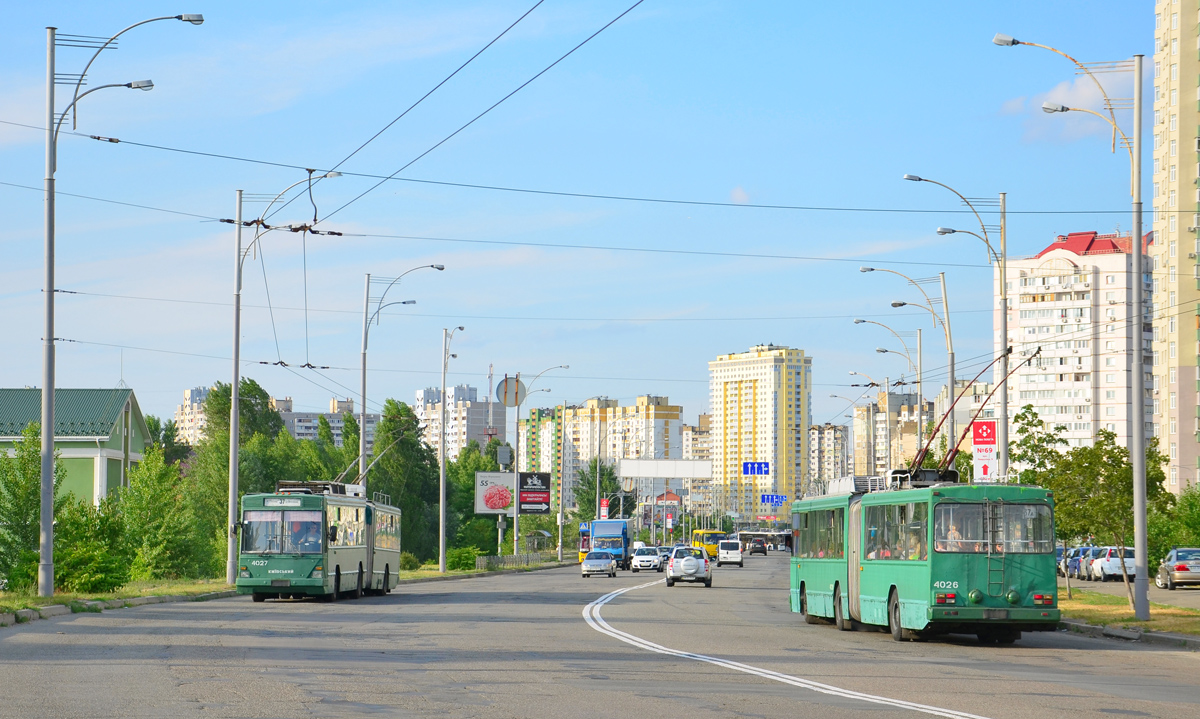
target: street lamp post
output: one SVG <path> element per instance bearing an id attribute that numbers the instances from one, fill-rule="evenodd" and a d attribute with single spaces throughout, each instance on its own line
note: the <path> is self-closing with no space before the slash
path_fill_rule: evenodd
<path id="1" fill-rule="evenodd" d="M 441 372 L 441 394 L 439 406 L 439 423 L 440 421 L 438 458 L 439 464 L 439 572 L 444 574 L 447 570 L 446 555 L 446 445 L 447 438 L 446 427 L 447 415 L 446 411 L 447 401 L 446 375 L 449 360 L 458 356 L 448 352 L 454 333 L 458 331 L 466 331 L 462 325 L 451 330 L 443 328 L 443 338 Z"/>
<path id="2" fill-rule="evenodd" d="M 367 357 L 369 329 L 372 322 L 378 323 L 382 309 L 394 305 L 406 305 L 415 304 L 415 300 L 399 301 L 385 304 L 386 295 L 392 287 L 400 283 L 401 279 L 408 274 L 423 269 L 432 269 L 443 272 L 446 266 L 439 264 L 432 264 L 411 268 L 390 281 L 376 277 L 377 282 L 389 282 L 375 302 L 376 306 L 374 313 L 370 312 L 371 299 L 370 290 L 372 276 L 368 273 L 365 277 L 360 389 L 360 428 L 358 461 L 359 465 L 359 481 L 363 483 L 365 493 L 366 477 L 368 468 L 367 461 L 366 441 L 367 405 L 366 399 L 367 383 Z"/>
<path id="3" fill-rule="evenodd" d="M 147 90 L 154 88 L 150 80 L 102 85 L 80 94 L 79 90 L 91 65 L 103 50 L 107 48 L 121 35 L 135 27 L 160 20 L 175 19 L 198 25 L 203 22 L 203 15 L 189 14 L 154 18 L 127 27 L 100 44 L 82 43 L 85 47 L 95 47 L 96 51 L 78 77 L 72 101 L 56 119 L 55 108 L 56 50 L 56 27 L 47 27 L 47 64 L 46 91 L 44 207 L 44 298 L 43 375 L 41 403 L 40 520 L 38 581 L 38 596 L 47 597 L 54 595 L 53 539 L 54 535 L 54 409 L 56 365 L 54 327 L 56 190 L 55 185 L 57 139 L 63 120 L 76 109 L 80 99 L 96 91 L 114 87 Z"/>
<path id="4" fill-rule="evenodd" d="M 228 532 L 226 574 L 228 584 L 236 583 L 237 563 L 237 543 L 240 435 L 240 325 L 242 274 L 244 261 L 254 246 L 268 229 L 264 221 L 271 207 L 291 189 L 306 182 L 311 183 L 313 177 L 310 170 L 309 176 L 290 185 L 272 199 L 257 220 L 249 223 L 243 222 L 243 190 L 236 190 L 235 225 L 235 255 L 232 372 L 230 391 L 230 448 L 228 478 Z M 247 225 L 256 226 L 255 237 L 246 247 L 242 248 L 242 228 Z M 332 178 L 340 176 L 338 172 L 327 172 L 318 178 Z M 310 227 L 302 231 L 312 231 Z"/>
<path id="5" fill-rule="evenodd" d="M 932 306 L 900 301 L 891 302 L 892 307 L 897 308 L 908 306 L 918 307 L 929 312 L 934 320 L 934 326 L 941 324 L 943 329 L 947 348 L 949 391 L 948 396 L 949 404 L 953 404 L 956 395 L 955 380 L 955 356 L 953 348 L 951 327 L 949 319 L 948 298 L 946 291 L 944 273 L 939 273 L 942 295 L 943 316 L 939 316 Z M 952 438 L 956 437 L 953 409 L 950 408 L 946 420 L 948 436 Z M 948 445 L 948 452 L 951 448 L 952 440 Z"/>
<path id="6" fill-rule="evenodd" d="M 1135 546 L 1134 611 L 1136 619 L 1147 621 L 1150 617 L 1148 597 L 1148 551 L 1146 493 L 1145 420 L 1145 362 L 1143 342 L 1144 328 L 1144 281 L 1142 228 L 1143 220 L 1141 191 L 1142 177 L 1143 54 L 1133 55 L 1132 67 L 1124 61 L 1107 65 L 1109 70 L 1132 69 L 1134 77 L 1133 118 L 1133 137 L 1126 136 L 1116 121 L 1113 103 L 1103 86 L 1088 67 L 1071 56 L 1051 46 L 1019 40 L 1003 34 L 996 34 L 993 43 L 1002 46 L 1028 45 L 1051 51 L 1072 62 L 1078 70 L 1092 79 L 1104 99 L 1107 115 L 1081 108 L 1071 108 L 1047 101 L 1042 108 L 1047 113 L 1078 111 L 1097 116 L 1109 123 L 1113 130 L 1112 150 L 1115 154 L 1118 135 L 1129 153 L 1133 232 L 1130 245 L 1133 281 L 1133 351 L 1130 362 L 1132 400 L 1127 408 L 1129 431 L 1128 445 L 1133 479 L 1134 542 Z"/>

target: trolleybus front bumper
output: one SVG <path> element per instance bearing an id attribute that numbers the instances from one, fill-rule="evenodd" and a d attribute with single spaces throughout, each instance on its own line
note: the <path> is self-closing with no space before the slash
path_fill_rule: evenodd
<path id="1" fill-rule="evenodd" d="M 277 593 L 323 595 L 329 592 L 325 585 L 325 580 L 321 578 L 303 578 L 281 579 L 259 578 L 238 578 L 236 582 L 236 593 L 243 594 L 265 593 L 270 594 Z"/>

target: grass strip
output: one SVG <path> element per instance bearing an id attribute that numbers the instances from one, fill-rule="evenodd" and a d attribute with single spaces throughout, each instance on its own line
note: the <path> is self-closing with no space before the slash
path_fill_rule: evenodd
<path id="1" fill-rule="evenodd" d="M 1101 626 L 1117 626 L 1127 629 L 1140 629 L 1146 631 L 1171 632 L 1200 636 L 1200 610 L 1156 603 L 1150 603 L 1151 620 L 1145 621 L 1136 620 L 1126 597 L 1073 588 L 1073 599 L 1066 599 L 1064 590 L 1060 588 L 1058 605 L 1064 617 L 1083 621 L 1089 624 Z"/>

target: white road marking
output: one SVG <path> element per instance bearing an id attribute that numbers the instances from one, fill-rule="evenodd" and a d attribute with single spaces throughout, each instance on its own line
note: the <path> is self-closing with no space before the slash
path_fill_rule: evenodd
<path id="1" fill-rule="evenodd" d="M 910 710 L 925 714 L 956 719 L 987 719 L 979 715 L 849 690 L 725 659 L 672 649 L 613 628 L 601 616 L 600 609 L 610 601 L 627 592 L 652 586 L 665 580 L 658 580 L 614 591 L 600 597 L 586 606 L 582 613 L 585 620 L 595 630 L 626 643 L 645 650 L 706 663 L 825 694 Z"/>

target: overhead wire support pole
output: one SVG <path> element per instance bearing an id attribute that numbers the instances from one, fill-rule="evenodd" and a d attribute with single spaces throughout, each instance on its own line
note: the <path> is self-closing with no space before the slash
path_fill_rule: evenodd
<path id="1" fill-rule="evenodd" d="M 233 339 L 230 423 L 230 455 L 228 473 L 229 484 L 228 499 L 228 538 L 226 576 L 227 584 L 236 584 L 238 551 L 237 544 L 239 478 L 239 454 L 240 434 L 239 411 L 240 361 L 240 322 L 242 275 L 242 232 L 243 190 L 237 190 L 235 213 L 235 266 L 234 289 Z"/>

